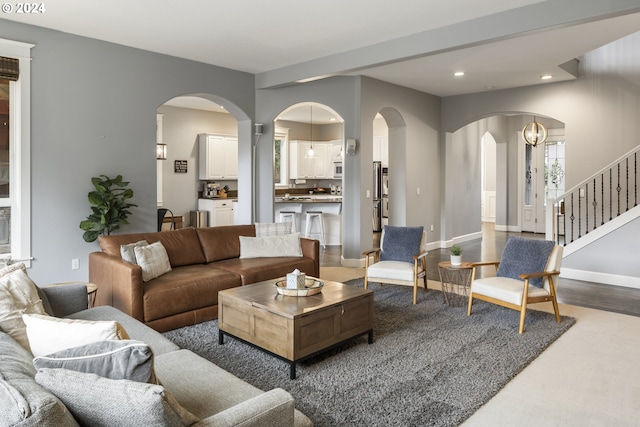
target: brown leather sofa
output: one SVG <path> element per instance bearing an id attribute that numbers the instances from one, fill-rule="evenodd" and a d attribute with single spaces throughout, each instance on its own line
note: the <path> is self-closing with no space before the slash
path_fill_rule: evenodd
<path id="1" fill-rule="evenodd" d="M 96 305 L 110 305 L 161 332 L 218 318 L 218 291 L 284 276 L 296 268 L 310 276 L 319 277 L 319 241 L 311 239 L 300 238 L 303 257 L 283 257 L 239 259 L 240 249 L 239 236 L 255 236 L 255 225 L 235 225 L 222 227 L 190 228 L 169 231 L 103 236 L 99 238 L 101 252 L 94 252 L 89 255 L 89 280 L 97 286 Z M 141 267 L 122 260 L 119 246 L 144 240 L 150 243 L 160 241 L 167 251 L 172 271 L 143 283 Z"/>

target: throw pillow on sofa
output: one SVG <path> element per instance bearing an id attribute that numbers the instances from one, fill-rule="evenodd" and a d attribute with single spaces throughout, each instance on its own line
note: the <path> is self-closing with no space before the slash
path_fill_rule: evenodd
<path id="1" fill-rule="evenodd" d="M 239 236 L 240 242 L 240 259 L 267 257 L 303 257 L 300 242 L 300 233 L 292 233 L 288 235 L 260 237 L 253 237 Z"/>
<path id="2" fill-rule="evenodd" d="M 149 244 L 146 240 L 142 240 L 137 242 L 120 246 L 120 250 L 122 259 L 127 262 L 134 264 L 138 264 L 136 259 L 135 250 L 136 247 L 146 246 Z"/>
<path id="3" fill-rule="evenodd" d="M 36 369 L 45 368 L 60 368 L 87 373 L 92 373 L 109 379 L 125 379 L 133 381 L 157 384 L 158 383 L 154 370 L 152 349 L 146 344 L 136 340 L 105 340 L 63 350 L 44 356 L 38 356 L 33 359 L 33 363 Z"/>
<path id="4" fill-rule="evenodd" d="M 167 252 L 161 242 L 157 242 L 144 246 L 139 246 L 133 247 L 138 265 L 142 268 L 142 278 L 144 282 L 151 280 L 164 274 L 172 270 Z"/>
<path id="5" fill-rule="evenodd" d="M 42 301 L 38 294 L 37 287 L 33 281 L 28 277 L 22 264 L 15 264 L 0 270 L 0 275 L 4 274 L 0 279 L 0 329 L 11 336 L 22 345 L 25 349 L 30 350 L 29 342 L 27 337 L 26 328 L 23 318 L 23 314 L 35 314 L 46 315 Z"/>
<path id="6" fill-rule="evenodd" d="M 64 369 L 54 369 L 44 368 L 37 371 L 35 378 L 37 383 L 46 388 L 63 402 L 81 425 L 130 427 L 147 426 L 188 426 L 197 423 L 199 419 L 182 407 L 163 386 L 124 380 L 114 380 L 91 374 L 72 371 Z"/>
<path id="7" fill-rule="evenodd" d="M 129 339 L 128 335 L 119 323 L 114 321 L 92 321 L 76 319 L 65 319 L 35 314 L 23 316 L 31 351 L 34 356 L 40 356 L 54 353 L 65 349 L 99 341 Z"/>

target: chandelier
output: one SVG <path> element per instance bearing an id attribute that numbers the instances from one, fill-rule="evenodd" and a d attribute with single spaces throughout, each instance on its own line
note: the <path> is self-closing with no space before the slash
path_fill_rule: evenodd
<path id="1" fill-rule="evenodd" d="M 543 144 L 546 140 L 548 135 L 546 127 L 542 124 L 536 121 L 535 115 L 534 120 L 530 123 L 525 126 L 522 131 L 522 137 L 525 143 L 535 147 L 535 146 L 539 144 Z"/>

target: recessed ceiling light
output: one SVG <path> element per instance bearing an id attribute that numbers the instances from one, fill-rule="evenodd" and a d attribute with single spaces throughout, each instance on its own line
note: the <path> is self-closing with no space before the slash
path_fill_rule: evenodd
<path id="1" fill-rule="evenodd" d="M 335 121 L 336 119 L 333 117 L 328 120 L 332 121 Z"/>
<path id="2" fill-rule="evenodd" d="M 485 86 L 485 90 L 494 90 L 495 88 L 495 86 Z"/>
<path id="3" fill-rule="evenodd" d="M 462 71 L 457 71 L 459 72 L 455 72 L 454 75 L 454 76 L 459 77 L 463 76 L 466 74 Z"/>
<path id="4" fill-rule="evenodd" d="M 541 75 L 540 77 L 542 80 L 546 80 L 554 78 L 553 77 L 553 76 L 549 74 L 545 75 Z"/>

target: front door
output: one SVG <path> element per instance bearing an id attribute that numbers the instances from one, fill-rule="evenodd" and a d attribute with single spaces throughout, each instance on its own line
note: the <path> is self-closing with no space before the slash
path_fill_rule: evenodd
<path id="1" fill-rule="evenodd" d="M 524 179 L 524 197 L 522 231 L 526 232 L 545 233 L 545 214 L 548 198 L 554 199 L 564 193 L 564 173 L 565 161 L 564 138 L 550 136 L 548 140 L 543 144 L 535 147 L 525 144 Z"/>

